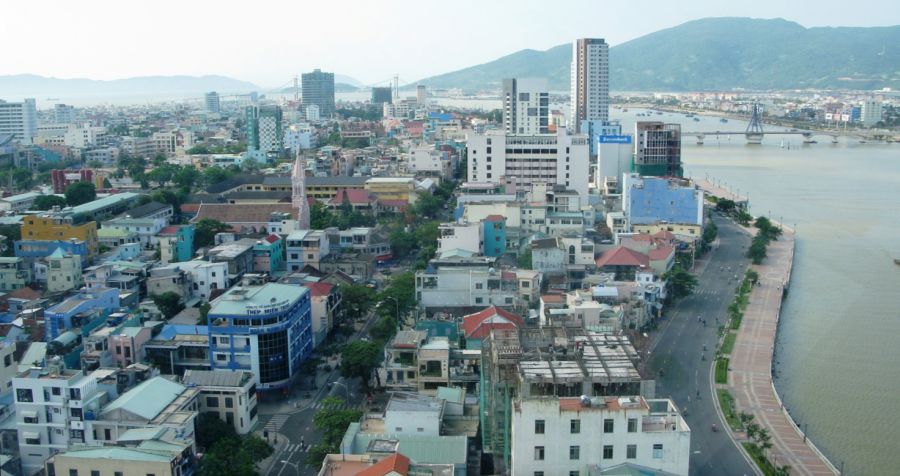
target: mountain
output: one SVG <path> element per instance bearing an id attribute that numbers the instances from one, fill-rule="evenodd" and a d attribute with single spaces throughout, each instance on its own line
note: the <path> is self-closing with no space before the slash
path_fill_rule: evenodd
<path id="1" fill-rule="evenodd" d="M 0 97 L 73 96 L 153 95 L 169 96 L 184 94 L 200 94 L 208 91 L 227 92 L 248 92 L 260 89 L 255 84 L 223 76 L 210 75 L 206 76 L 149 76 L 112 80 L 96 80 L 80 78 L 64 79 L 25 74 L 0 76 Z"/>
<path id="2" fill-rule="evenodd" d="M 807 27 L 782 19 L 706 18 L 652 33 L 612 47 L 610 51 L 610 88 L 615 91 L 680 91 L 703 90 L 825 88 L 868 89 L 886 87 L 899 88 L 900 82 L 900 26 L 863 28 L 849 27 Z M 569 91 L 571 44 L 563 44 L 544 51 L 523 50 L 487 63 L 424 79 L 418 82 L 436 88 L 460 88 L 468 90 L 499 89 L 503 77 L 547 76 L 552 90 Z"/>

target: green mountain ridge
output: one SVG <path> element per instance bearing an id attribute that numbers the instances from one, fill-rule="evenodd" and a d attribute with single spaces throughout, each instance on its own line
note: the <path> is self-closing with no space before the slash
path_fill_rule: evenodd
<path id="1" fill-rule="evenodd" d="M 783 19 L 705 18 L 655 32 L 610 48 L 610 88 L 614 91 L 701 91 L 705 90 L 822 88 L 827 89 L 870 89 L 900 86 L 900 26 L 882 27 L 806 27 Z M 550 89 L 557 91 L 569 91 L 571 44 L 563 44 L 544 51 L 525 49 L 487 63 L 424 79 L 418 82 L 433 88 L 460 88 L 470 91 L 499 89 L 503 78 L 539 76 L 548 78 Z"/>

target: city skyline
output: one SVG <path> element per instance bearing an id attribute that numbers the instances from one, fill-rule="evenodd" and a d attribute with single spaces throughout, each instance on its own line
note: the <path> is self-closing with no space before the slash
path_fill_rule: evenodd
<path id="1" fill-rule="evenodd" d="M 641 9 L 617 10 L 615 15 L 603 15 L 603 9 L 587 1 L 565 2 L 562 8 L 546 9 L 538 2 L 457 3 L 455 9 L 441 10 L 439 17 L 410 2 L 354 3 L 332 20 L 332 11 L 327 8 L 270 1 L 257 7 L 260 35 L 245 34 L 246 11 L 211 8 L 211 4 L 178 4 L 174 16 L 164 0 L 152 10 L 142 11 L 140 24 L 125 20 L 134 14 L 133 8 L 106 1 L 55 5 L 55 15 L 47 16 L 43 6 L 20 2 L 11 5 L 12 18 L 40 18 L 44 27 L 57 33 L 52 36 L 35 35 L 24 21 L 6 25 L 10 37 L 33 38 L 28 44 L 9 51 L 0 75 L 32 74 L 62 78 L 116 79 L 161 75 L 223 75 L 269 87 L 288 86 L 293 76 L 316 68 L 352 77 L 365 85 L 384 85 L 397 73 L 403 82 L 414 82 L 430 76 L 481 63 L 527 48 L 543 50 L 571 41 L 574 36 L 604 38 L 612 47 L 655 31 L 704 17 L 741 16 L 788 19 L 806 27 L 827 26 L 883 26 L 900 24 L 900 12 L 882 1 L 864 0 L 848 11 L 835 1 L 784 3 L 764 0 L 747 6 L 701 1 L 675 8 L 664 2 L 646 2 Z M 424 27 L 412 42 L 389 33 L 389 24 Z M 276 21 L 285 18 L 318 18 L 322 21 L 304 21 L 301 28 L 279 27 Z M 449 27 L 466 23 L 469 34 L 446 39 Z M 92 60 L 84 61 L 84 46 L 103 47 L 104 55 L 91 55 Z M 201 17 L 206 25 L 220 25 L 219 35 L 199 27 Z M 571 15 L 578 10 L 596 10 L 596 15 Z M 85 23 L 104 24 L 103 28 L 83 29 Z M 549 24 L 565 24 L 568 28 L 545 28 Z M 517 21 L 497 22 L 497 18 L 513 18 Z M 59 42 L 57 38 L 71 38 L 76 41 Z M 415 56 L 416 62 L 404 61 Z"/>

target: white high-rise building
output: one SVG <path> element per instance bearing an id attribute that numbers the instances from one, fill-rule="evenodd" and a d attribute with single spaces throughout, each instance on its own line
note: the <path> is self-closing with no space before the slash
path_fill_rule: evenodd
<path id="1" fill-rule="evenodd" d="M 874 99 L 876 98 L 866 98 L 862 104 L 861 113 L 861 121 L 864 125 L 869 127 L 873 126 L 878 122 L 882 120 L 882 103 Z"/>
<path id="2" fill-rule="evenodd" d="M 603 39 L 593 38 L 584 38 L 573 41 L 573 53 L 571 71 L 571 115 L 569 119 L 570 128 L 575 129 L 582 133 L 582 121 L 609 121 L 609 76 L 608 45 Z"/>
<path id="3" fill-rule="evenodd" d="M 0 135 L 7 134 L 13 135 L 15 140 L 26 144 L 30 144 L 37 133 L 37 116 L 35 99 L 29 98 L 21 102 L 7 102 L 0 99 Z"/>
<path id="4" fill-rule="evenodd" d="M 588 137 L 583 135 L 569 135 L 565 127 L 560 127 L 555 135 L 508 135 L 498 131 L 489 132 L 485 134 L 467 133 L 467 181 L 502 183 L 519 191 L 526 192 L 531 190 L 533 184 L 561 185 L 578 193 L 583 204 L 587 204 L 590 165 Z"/>
<path id="5" fill-rule="evenodd" d="M 314 104 L 306 105 L 305 117 L 307 121 L 314 122 L 318 122 L 320 119 L 320 110 L 319 106 Z"/>
<path id="6" fill-rule="evenodd" d="M 65 124 L 74 122 L 75 116 L 74 107 L 70 105 L 62 104 L 55 104 L 54 107 L 55 122 L 58 124 Z"/>
<path id="7" fill-rule="evenodd" d="M 503 80 L 503 95 L 504 107 L 503 111 L 504 125 L 507 134 L 520 135 L 526 135 L 545 134 L 549 133 L 549 93 L 546 79 L 540 78 L 528 78 L 518 79 L 514 78 Z"/>

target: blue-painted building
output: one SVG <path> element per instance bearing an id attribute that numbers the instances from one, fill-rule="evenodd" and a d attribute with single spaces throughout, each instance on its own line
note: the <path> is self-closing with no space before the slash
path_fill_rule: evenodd
<path id="1" fill-rule="evenodd" d="M 284 241 L 279 235 L 272 234 L 257 242 L 253 249 L 254 263 L 253 268 L 255 272 L 264 272 L 272 275 L 285 269 L 285 262 L 284 258 L 285 254 Z"/>
<path id="2" fill-rule="evenodd" d="M 50 308 L 45 311 L 46 341 L 50 341 L 58 337 L 66 330 L 81 329 L 81 335 L 86 335 L 94 328 L 104 323 L 107 316 L 112 312 L 118 310 L 120 306 L 119 293 L 117 289 L 109 288 L 84 288 L 77 294 Z"/>
<path id="3" fill-rule="evenodd" d="M 496 257 L 503 255 L 506 251 L 506 218 L 500 215 L 490 215 L 482 220 L 483 234 L 483 252 L 485 256 Z"/>
<path id="4" fill-rule="evenodd" d="M 43 258 L 52 254 L 60 247 L 64 253 L 69 253 L 80 256 L 84 264 L 88 259 L 88 246 L 86 242 L 79 240 L 71 239 L 73 240 L 19 240 L 14 242 L 14 253 L 16 257 L 20 257 L 30 261 L 39 258 Z"/>
<path id="5" fill-rule="evenodd" d="M 160 241 L 160 250 L 161 258 L 164 262 L 169 263 L 190 261 L 193 257 L 195 232 L 194 225 L 178 225 L 168 226 L 162 229 L 157 235 Z"/>
<path id="6" fill-rule="evenodd" d="M 690 185 L 686 185 L 681 180 L 656 177 L 642 177 L 637 174 L 625 174 L 623 186 L 623 207 L 627 222 L 629 226 L 640 225 L 650 225 L 662 223 L 703 226 L 703 192 Z"/>
<path id="7" fill-rule="evenodd" d="M 259 286 L 235 286 L 213 302 L 208 317 L 210 365 L 213 370 L 223 371 L 248 370 L 253 372 L 260 390 L 287 389 L 299 371 L 301 363 L 309 357 L 313 349 L 310 291 L 304 287 L 273 283 L 269 283 Z"/>

